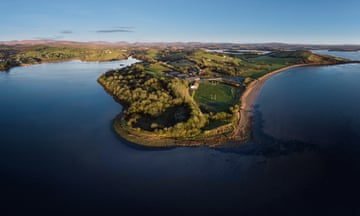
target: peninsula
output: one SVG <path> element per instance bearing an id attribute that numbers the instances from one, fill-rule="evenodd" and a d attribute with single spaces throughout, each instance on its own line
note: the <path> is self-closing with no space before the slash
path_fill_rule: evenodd
<path id="1" fill-rule="evenodd" d="M 99 77 L 98 82 L 118 101 L 123 105 L 124 109 L 114 120 L 113 125 L 116 132 L 123 138 L 133 143 L 150 147 L 195 146 L 202 145 L 213 146 L 220 145 L 228 141 L 243 142 L 251 138 L 251 126 L 252 108 L 257 95 L 265 81 L 275 74 L 294 67 L 305 66 L 316 66 L 348 63 L 352 62 L 345 59 L 316 54 L 309 51 L 285 51 L 232 53 L 202 49 L 156 49 L 137 49 L 131 54 L 136 58 L 142 60 L 142 62 L 123 69 L 110 70 Z"/>
<path id="2" fill-rule="evenodd" d="M 0 70 L 7 70 L 12 67 L 51 62 L 57 62 L 77 59 L 85 61 L 109 61 L 125 59 L 131 56 L 141 61 L 128 67 L 107 71 L 99 77 L 98 81 L 115 100 L 122 104 L 123 110 L 114 120 L 113 125 L 116 133 L 126 140 L 140 145 L 153 147 L 188 146 L 197 146 L 201 145 L 216 146 L 230 141 L 243 142 L 251 138 L 251 126 L 252 108 L 256 98 L 264 83 L 273 75 L 294 67 L 314 65 L 328 65 L 348 63 L 354 62 L 344 59 L 325 55 L 315 54 L 306 49 L 333 49 L 350 48 L 345 46 L 339 46 L 327 47 L 311 45 L 304 46 L 283 44 L 217 44 L 195 43 L 161 43 L 135 44 L 121 43 L 113 44 L 97 42 L 84 43 L 64 41 L 49 42 L 45 41 L 15 41 L 0 44 Z"/>

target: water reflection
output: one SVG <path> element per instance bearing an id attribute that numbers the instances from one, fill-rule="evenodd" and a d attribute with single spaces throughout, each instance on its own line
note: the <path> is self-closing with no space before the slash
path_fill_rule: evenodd
<path id="1" fill-rule="evenodd" d="M 265 110 L 270 110 L 275 114 L 265 99 L 275 97 L 263 94 L 255 111 L 254 140 L 243 145 L 214 148 L 205 147 L 154 149 L 145 148 L 125 142 L 114 133 L 112 127 L 112 120 L 121 110 L 121 106 L 95 81 L 100 74 L 119 64 L 71 62 L 71 63 L 48 64 L 12 69 L 9 74 L 1 73 L 0 96 L 1 100 L 0 113 L 0 177 L 1 189 L 0 200 L 5 209 L 20 214 L 44 211 L 49 214 L 67 215 L 76 212 L 80 214 L 101 214 L 112 215 L 161 213 L 168 214 L 218 214 L 267 214 L 272 213 L 298 215 L 313 213 L 323 213 L 325 209 L 353 210 L 355 206 L 350 197 L 358 191 L 356 174 L 359 169 L 356 149 L 347 145 L 350 136 L 358 139 L 355 131 L 349 129 L 355 122 L 345 121 L 334 129 L 342 132 L 339 138 L 344 140 L 343 144 L 330 147 L 318 145 L 314 142 L 307 143 L 300 139 L 285 139 L 273 134 L 266 130 L 269 117 Z M 271 88 L 265 91 L 272 94 Z M 342 112 L 346 117 L 349 112 Z"/>

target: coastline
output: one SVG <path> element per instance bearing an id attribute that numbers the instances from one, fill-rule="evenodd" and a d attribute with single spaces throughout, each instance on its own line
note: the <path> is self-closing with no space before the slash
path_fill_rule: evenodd
<path id="1" fill-rule="evenodd" d="M 269 78 L 279 73 L 293 68 L 305 66 L 311 66 L 311 64 L 298 64 L 282 68 L 269 73 L 250 83 L 240 98 L 241 104 L 238 115 L 238 121 L 233 126 L 233 130 L 227 134 L 222 134 L 217 136 L 209 137 L 185 138 L 157 137 L 147 133 L 141 132 L 140 133 L 134 130 L 130 130 L 122 126 L 121 121 L 121 113 L 114 119 L 113 126 L 115 132 L 122 138 L 135 144 L 147 147 L 168 147 L 201 146 L 205 146 L 212 147 L 224 145 L 228 142 L 237 142 L 241 143 L 245 142 L 251 138 L 252 114 L 252 108 L 259 93 L 262 87 Z M 111 91 L 104 86 L 101 82 L 99 82 L 107 91 L 111 96 Z"/>
<path id="2" fill-rule="evenodd" d="M 297 64 L 278 69 L 267 74 L 251 82 L 246 88 L 243 94 L 241 95 L 240 100 L 241 105 L 239 110 L 238 117 L 238 122 L 234 131 L 232 139 L 234 141 L 244 142 L 251 139 L 252 133 L 252 120 L 253 116 L 252 111 L 254 105 L 257 97 L 267 80 L 275 75 L 293 68 L 301 67 L 306 66 L 311 66 L 311 64 Z"/>
<path id="3" fill-rule="evenodd" d="M 347 62 L 338 63 L 330 64 L 298 64 L 285 67 L 271 72 L 255 80 L 249 84 L 243 94 L 241 95 L 240 100 L 241 105 L 240 107 L 237 128 L 234 132 L 233 137 L 235 141 L 245 141 L 250 139 L 252 131 L 251 126 L 252 126 L 253 110 L 253 106 L 255 105 L 256 99 L 262 88 L 268 79 L 269 79 L 275 75 L 280 73 L 294 68 L 312 66 L 326 66 L 342 64 L 360 63 L 360 61 L 349 61 Z"/>
<path id="4" fill-rule="evenodd" d="M 223 145 L 228 143 L 239 144 L 246 142 L 252 138 L 252 131 L 253 107 L 257 97 L 267 80 L 275 75 L 288 70 L 299 67 L 312 66 L 325 66 L 341 64 L 356 63 L 360 63 L 357 61 L 348 61 L 348 62 L 325 64 L 297 64 L 278 69 L 267 74 L 255 80 L 249 84 L 244 92 L 241 96 L 239 102 L 241 105 L 238 114 L 238 121 L 232 126 L 233 130 L 227 133 L 209 137 L 205 136 L 201 136 L 192 138 L 181 138 L 163 137 L 155 136 L 150 133 L 140 132 L 123 127 L 121 121 L 121 113 L 114 119 L 113 126 L 115 132 L 125 140 L 129 141 L 132 143 L 146 147 L 168 147 L 203 146 L 214 147 Z M 98 80 L 98 81 L 107 91 L 111 95 L 111 90 L 109 89 Z"/>
<path id="5" fill-rule="evenodd" d="M 136 130 L 132 130 L 125 127 L 121 124 L 121 113 L 113 121 L 113 128 L 116 134 L 118 135 L 127 142 L 128 142 L 145 147 L 154 148 L 182 147 L 194 147 L 203 146 L 214 147 L 222 145 L 230 139 L 225 135 L 221 135 L 213 137 L 195 138 L 181 138 L 161 137 L 152 135 L 150 132 L 137 132 Z"/>
<path id="6" fill-rule="evenodd" d="M 243 110 L 249 112 L 251 111 L 258 95 L 263 86 L 269 78 L 273 77 L 275 75 L 290 69 L 306 66 L 313 66 L 310 64 L 295 64 L 297 65 L 293 65 L 282 68 L 271 72 L 255 80 L 249 84 L 244 92 L 240 98 L 241 104 L 240 110 Z"/>
<path id="7" fill-rule="evenodd" d="M 14 65 L 3 69 L 0 69 L 0 72 L 5 72 L 9 71 L 13 68 L 20 67 L 26 67 L 34 65 L 49 64 L 63 63 L 66 62 L 74 61 L 78 60 L 82 62 L 103 62 L 120 61 L 125 60 L 129 58 L 131 56 L 127 56 L 127 57 L 123 59 L 107 60 L 84 60 L 80 58 L 74 58 L 58 60 L 48 61 L 43 61 L 35 63 L 24 64 L 24 63 L 18 65 Z"/>
<path id="8" fill-rule="evenodd" d="M 112 124 L 114 132 L 122 139 L 128 142 L 145 147 L 155 148 L 178 147 L 189 147 L 204 146 L 213 147 L 223 145 L 227 141 L 233 137 L 233 133 L 236 129 L 236 125 L 232 127 L 233 129 L 231 132 L 214 136 L 202 136 L 190 138 L 179 138 L 159 136 L 154 135 L 150 132 L 142 131 L 140 132 L 134 129 L 129 128 L 124 126 L 122 118 L 122 112 L 116 116 L 113 121 Z M 116 102 L 121 103 L 117 98 L 113 96 L 112 91 L 103 83 L 98 78 L 98 83 L 102 86 L 109 95 L 113 97 Z"/>

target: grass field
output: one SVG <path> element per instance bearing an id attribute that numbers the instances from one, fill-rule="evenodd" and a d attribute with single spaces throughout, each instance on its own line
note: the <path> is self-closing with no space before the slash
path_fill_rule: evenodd
<path id="1" fill-rule="evenodd" d="M 293 58 L 279 58 L 273 57 L 266 55 L 262 56 L 256 57 L 255 58 L 251 58 L 252 61 L 256 63 L 274 64 L 278 64 L 282 65 L 292 63 L 290 62 L 294 62 L 295 59 Z"/>
<path id="2" fill-rule="evenodd" d="M 159 56 L 158 55 L 159 50 L 155 49 L 149 49 L 149 51 L 148 49 L 146 53 L 147 55 L 147 56 L 155 59 Z"/>
<path id="3" fill-rule="evenodd" d="M 201 83 L 198 89 L 195 93 L 194 99 L 199 105 L 204 112 L 215 112 L 213 113 L 222 112 L 229 112 L 229 107 L 234 105 L 239 102 L 239 97 L 241 93 L 241 88 L 237 88 L 223 83 L 213 84 L 207 81 Z"/>
<path id="4" fill-rule="evenodd" d="M 175 67 L 190 67 L 194 65 L 195 65 L 195 64 L 187 59 L 183 58 L 185 59 L 181 59 L 174 61 L 170 62 L 171 65 Z"/>
<path id="5" fill-rule="evenodd" d="M 146 70 L 152 71 L 155 72 L 162 72 L 168 70 L 169 70 L 171 69 L 159 63 L 155 63 L 157 64 L 152 64 L 147 67 L 146 66 Z"/>
<path id="6" fill-rule="evenodd" d="M 240 72 L 241 70 L 240 75 L 246 77 L 250 77 L 255 79 L 260 77 L 270 72 L 287 66 L 292 63 L 295 59 L 293 58 L 287 58 L 273 57 L 269 55 L 251 56 L 241 55 L 237 55 L 236 58 L 240 58 L 242 61 L 241 65 L 239 66 Z"/>
<path id="7" fill-rule="evenodd" d="M 169 70 L 171 70 L 170 68 L 166 67 L 163 65 L 159 63 L 155 63 L 157 64 L 151 64 L 146 66 L 145 68 L 145 72 L 152 75 L 153 76 L 157 78 L 163 77 L 166 75 L 162 72 Z"/>
<path id="8" fill-rule="evenodd" d="M 218 66 L 230 63 L 235 65 L 239 65 L 241 61 L 241 59 L 239 58 L 234 58 L 224 54 L 214 53 L 206 52 L 201 50 L 197 50 L 199 51 L 195 51 L 191 56 L 188 56 L 193 60 L 199 63 L 200 62 L 201 62 L 207 66 Z"/>

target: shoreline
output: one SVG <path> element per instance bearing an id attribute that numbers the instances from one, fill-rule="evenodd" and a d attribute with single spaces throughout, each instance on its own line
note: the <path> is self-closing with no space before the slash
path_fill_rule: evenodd
<path id="1" fill-rule="evenodd" d="M 275 75 L 288 70 L 299 67 L 310 66 L 314 66 L 316 65 L 306 64 L 295 64 L 297 65 L 293 65 L 282 68 L 271 72 L 255 80 L 249 84 L 244 92 L 240 98 L 241 104 L 240 110 L 243 110 L 248 112 L 251 111 L 255 102 L 257 97 L 266 81 Z"/>
<path id="2" fill-rule="evenodd" d="M 267 74 L 251 82 L 246 88 L 246 89 L 239 99 L 241 104 L 238 116 L 238 122 L 236 131 L 234 131 L 234 141 L 245 141 L 251 139 L 252 127 L 253 110 L 253 106 L 254 106 L 257 98 L 267 80 L 276 75 L 283 72 L 294 68 L 312 66 L 327 66 L 343 64 L 360 63 L 360 61 L 348 61 L 348 62 L 329 64 L 299 64 L 293 65 L 278 69 Z"/>
<path id="3" fill-rule="evenodd" d="M 238 145 L 244 143 L 252 139 L 252 131 L 253 107 L 257 97 L 266 81 L 275 75 L 294 68 L 310 66 L 328 66 L 341 64 L 360 63 L 359 61 L 348 61 L 348 62 L 325 64 L 297 64 L 278 69 L 268 73 L 265 75 L 251 82 L 246 88 L 239 100 L 240 106 L 238 114 L 238 120 L 232 124 L 233 129 L 231 132 L 224 134 L 220 134 L 217 136 L 206 137 L 206 136 L 190 138 L 183 138 L 163 137 L 155 136 L 151 134 L 130 130 L 122 126 L 120 113 L 113 121 L 113 130 L 123 139 L 135 144 L 146 147 L 180 147 L 203 146 L 214 147 L 229 144 L 234 144 Z M 105 89 L 109 94 L 113 96 L 110 89 L 107 89 L 98 79 L 98 81 Z"/>
<path id="4" fill-rule="evenodd" d="M 251 82 L 246 88 L 240 99 L 241 103 L 241 105 L 240 110 L 249 111 L 251 111 L 257 97 L 266 81 L 275 75 L 280 73 L 294 68 L 312 66 L 327 66 L 344 64 L 359 63 L 360 63 L 360 61 L 348 61 L 348 62 L 332 64 L 299 64 L 293 65 L 278 69 L 267 74 Z"/>
<path id="5" fill-rule="evenodd" d="M 132 143 L 146 147 L 173 147 L 196 146 L 205 146 L 214 147 L 224 145 L 230 142 L 238 142 L 243 143 L 251 139 L 252 129 L 251 130 L 252 122 L 252 109 L 258 94 L 265 83 L 269 78 L 277 74 L 293 68 L 305 66 L 312 66 L 312 64 L 298 64 L 285 67 L 271 72 L 250 83 L 240 98 L 241 106 L 239 110 L 237 122 L 233 124 L 233 131 L 228 134 L 222 134 L 218 136 L 210 137 L 192 138 L 186 139 L 166 137 L 158 137 L 143 133 L 139 133 L 131 130 L 128 130 L 121 125 L 121 113 L 114 119 L 113 126 L 115 132 L 124 139 Z M 111 91 L 107 90 L 110 95 L 111 95 Z"/>
<path id="6" fill-rule="evenodd" d="M 51 64 L 62 63 L 74 61 L 89 62 L 89 63 L 96 62 L 100 63 L 104 62 L 121 61 L 129 59 L 130 56 L 126 56 L 128 57 L 123 59 L 109 60 L 83 60 L 80 58 L 74 58 L 61 60 L 47 61 L 38 62 L 38 63 L 23 64 L 11 66 L 2 70 L 1 68 L 0 71 L 1 72 L 7 72 L 14 68 L 19 67 L 26 67 L 36 65 L 47 64 Z"/>
<path id="7" fill-rule="evenodd" d="M 240 98 L 240 102 L 241 104 L 238 115 L 238 121 L 235 129 L 233 133 L 233 137 L 228 141 L 235 141 L 244 142 L 251 139 L 252 133 L 252 121 L 253 115 L 252 111 L 257 97 L 267 80 L 275 75 L 288 70 L 299 67 L 307 66 L 311 66 L 311 64 L 297 64 L 278 69 L 267 74 L 253 81 L 248 85 L 243 93 Z"/>

